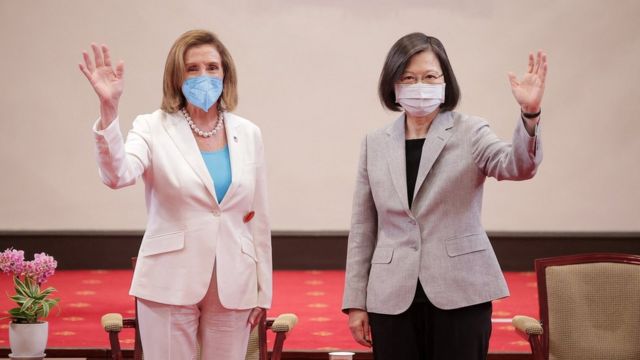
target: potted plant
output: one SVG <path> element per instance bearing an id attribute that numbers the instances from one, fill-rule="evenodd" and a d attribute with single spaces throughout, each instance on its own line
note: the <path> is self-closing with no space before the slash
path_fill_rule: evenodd
<path id="1" fill-rule="evenodd" d="M 48 298 L 56 290 L 51 287 L 41 290 L 41 285 L 46 282 L 48 278 L 54 274 L 57 263 L 54 258 L 44 253 L 35 254 L 33 261 L 24 261 L 24 251 L 10 248 L 0 254 L 0 271 L 13 276 L 13 281 L 15 288 L 15 295 L 9 296 L 18 306 L 7 311 L 11 320 L 9 331 L 10 346 L 13 358 L 28 357 L 36 358 L 44 356 L 48 335 L 48 323 L 44 320 L 49 314 L 52 308 L 56 306 L 60 299 Z"/>

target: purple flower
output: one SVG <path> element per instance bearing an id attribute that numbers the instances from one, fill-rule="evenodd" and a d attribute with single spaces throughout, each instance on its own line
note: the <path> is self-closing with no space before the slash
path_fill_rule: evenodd
<path id="1" fill-rule="evenodd" d="M 0 270 L 5 273 L 9 274 L 13 274 L 17 276 L 22 275 L 25 269 L 24 255 L 24 251 L 20 250 L 16 250 L 12 248 L 7 248 L 4 252 L 0 253 Z"/>
<path id="2" fill-rule="evenodd" d="M 0 254 L 0 270 L 5 273 L 20 277 L 29 277 L 36 281 L 39 284 L 46 282 L 48 278 L 54 274 L 57 266 L 57 261 L 52 257 L 43 252 L 44 253 L 34 254 L 34 260 L 30 261 L 24 261 L 24 251 L 10 248 Z"/>
<path id="3" fill-rule="evenodd" d="M 25 276 L 28 276 L 34 279 L 38 284 L 42 284 L 46 282 L 48 278 L 52 276 L 55 272 L 57 265 L 57 261 L 52 257 L 43 252 L 44 253 L 34 254 L 34 260 L 29 262 L 25 263 L 26 267 L 26 271 Z"/>

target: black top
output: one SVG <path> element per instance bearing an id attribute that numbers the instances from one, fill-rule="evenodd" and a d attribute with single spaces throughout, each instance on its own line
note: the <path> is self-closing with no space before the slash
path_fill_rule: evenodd
<path id="1" fill-rule="evenodd" d="M 420 163 L 423 146 L 425 142 L 424 138 L 416 139 L 405 140 L 406 168 L 407 189 L 409 209 L 411 208 Z"/>
<path id="2" fill-rule="evenodd" d="M 420 163 L 423 146 L 425 142 L 424 138 L 418 139 L 405 140 L 406 168 L 407 189 L 409 209 L 411 207 Z M 426 303 L 428 299 L 419 280 L 418 281 L 416 291 L 413 302 L 416 303 Z"/>

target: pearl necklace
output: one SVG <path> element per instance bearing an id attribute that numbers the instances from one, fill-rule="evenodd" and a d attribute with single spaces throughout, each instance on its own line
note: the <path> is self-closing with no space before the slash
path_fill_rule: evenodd
<path id="1" fill-rule="evenodd" d="M 218 120 L 213 130 L 209 131 L 204 131 L 198 128 L 193 121 L 190 116 L 185 107 L 179 110 L 187 121 L 189 126 L 196 135 L 206 138 L 210 137 L 217 134 L 223 126 L 224 120 L 224 116 L 222 111 L 218 111 Z"/>

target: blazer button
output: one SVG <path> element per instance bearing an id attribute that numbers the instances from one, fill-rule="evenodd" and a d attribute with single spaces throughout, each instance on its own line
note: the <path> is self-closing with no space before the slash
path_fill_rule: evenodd
<path id="1" fill-rule="evenodd" d="M 213 215 L 217 217 L 219 217 L 221 213 L 220 212 L 219 210 L 213 210 Z"/>
<path id="2" fill-rule="evenodd" d="M 412 219 L 407 222 L 412 225 L 416 225 L 416 221 Z"/>

